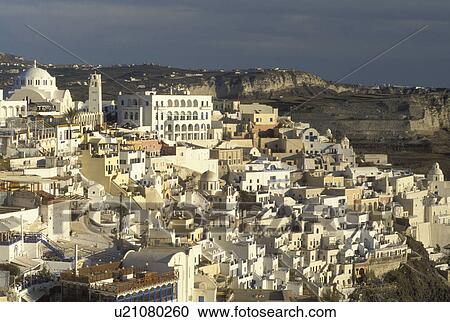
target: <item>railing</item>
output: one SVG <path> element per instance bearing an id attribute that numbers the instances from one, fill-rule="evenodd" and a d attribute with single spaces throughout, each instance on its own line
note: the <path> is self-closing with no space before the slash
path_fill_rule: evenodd
<path id="1" fill-rule="evenodd" d="M 150 287 L 156 285 L 178 280 L 177 274 L 173 271 L 174 272 L 160 273 L 162 274 L 152 273 L 148 273 L 142 278 L 136 279 L 131 281 L 119 282 L 115 282 L 110 284 L 106 284 L 96 285 L 92 287 L 93 289 L 107 292 L 112 293 L 117 295 L 121 294 Z"/>
<path id="2" fill-rule="evenodd" d="M 64 250 L 58 245 L 50 240 L 49 240 L 42 235 L 41 236 L 41 240 L 44 245 L 56 255 L 59 259 L 64 260 L 66 259 L 66 257 L 64 253 Z"/>
<path id="3" fill-rule="evenodd" d="M 0 240 L 0 245 L 4 246 L 8 246 L 18 242 L 22 239 L 21 238 L 20 236 L 10 236 L 8 239 Z"/>

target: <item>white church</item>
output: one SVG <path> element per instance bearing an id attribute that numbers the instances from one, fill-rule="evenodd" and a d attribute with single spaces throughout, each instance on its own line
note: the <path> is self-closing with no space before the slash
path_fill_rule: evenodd
<path id="1" fill-rule="evenodd" d="M 4 97 L 2 89 L 0 92 L 0 126 L 5 126 L 8 118 L 26 117 L 32 113 L 38 115 L 50 115 L 61 118 L 68 109 L 78 109 L 82 107 L 77 116 L 76 123 L 79 124 L 82 132 L 96 129 L 103 124 L 104 120 L 102 108 L 103 104 L 102 97 L 102 83 L 100 74 L 95 73 L 90 76 L 89 85 L 89 98 L 86 103 L 73 101 L 70 91 L 59 89 L 56 84 L 56 77 L 51 76 L 46 70 L 38 67 L 35 61 L 33 66 L 20 74 L 15 80 L 13 89 L 9 98 Z"/>
<path id="2" fill-rule="evenodd" d="M 33 67 L 26 70 L 17 77 L 15 81 L 13 93 L 9 98 L 10 101 L 26 101 L 29 107 L 33 103 L 37 105 L 37 110 L 40 114 L 59 115 L 63 114 L 69 109 L 75 107 L 69 90 L 60 90 L 56 85 L 56 78 L 52 76 L 44 69 L 38 68 L 35 61 Z"/>

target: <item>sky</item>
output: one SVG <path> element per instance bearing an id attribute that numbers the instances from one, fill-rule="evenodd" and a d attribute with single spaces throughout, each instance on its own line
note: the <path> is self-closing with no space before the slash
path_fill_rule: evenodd
<path id="1" fill-rule="evenodd" d="M 422 86 L 450 87 L 450 0 L 379 0 L 375 1 L 349 0 L 116 0 L 44 0 L 0 0 L 0 51 L 16 54 L 45 63 L 80 63 L 76 59 L 26 28 L 27 23 L 91 64 L 153 63 L 188 68 L 224 69 L 262 67 L 294 68 L 316 74 L 327 80 L 335 81 L 423 26 L 428 25 L 426 29 L 398 46 L 385 55 L 345 80 L 345 82 L 371 85 L 385 83 Z"/>

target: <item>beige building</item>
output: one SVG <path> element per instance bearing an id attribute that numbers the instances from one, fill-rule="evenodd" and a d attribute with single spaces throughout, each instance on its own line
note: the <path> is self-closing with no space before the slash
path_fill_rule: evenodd
<path id="1" fill-rule="evenodd" d="M 221 177 L 229 172 L 231 169 L 242 166 L 243 162 L 243 150 L 240 148 L 216 148 L 210 150 L 210 155 L 211 159 L 218 159 L 218 170 L 219 177 Z"/>

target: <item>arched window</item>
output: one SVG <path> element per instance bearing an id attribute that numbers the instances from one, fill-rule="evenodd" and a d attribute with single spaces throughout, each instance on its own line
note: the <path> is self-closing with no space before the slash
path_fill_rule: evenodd
<path id="1" fill-rule="evenodd" d="M 198 107 L 198 101 L 195 99 L 193 102 L 193 106 L 196 107 Z"/>
<path id="2" fill-rule="evenodd" d="M 187 131 L 187 127 L 186 124 L 183 124 L 181 130 L 182 128 L 182 132 L 183 132 Z"/>
<path id="3" fill-rule="evenodd" d="M 173 105 L 173 103 L 171 99 L 169 99 L 168 102 L 168 107 L 172 107 Z"/>
<path id="4" fill-rule="evenodd" d="M 193 120 L 198 120 L 198 113 L 199 112 L 195 111 L 193 113 Z"/>
<path id="5" fill-rule="evenodd" d="M 172 120 L 172 112 L 168 112 L 167 115 L 167 120 Z"/>
<path id="6" fill-rule="evenodd" d="M 192 114 L 189 110 L 187 113 L 187 118 L 185 119 L 190 120 L 192 119 Z"/>
<path id="7" fill-rule="evenodd" d="M 178 131 L 179 133 L 180 129 L 180 127 L 177 123 L 177 125 L 175 125 L 175 131 Z"/>
<path id="8" fill-rule="evenodd" d="M 169 124 L 167 126 L 167 131 L 172 131 L 172 126 L 173 125 Z"/>
<path id="9" fill-rule="evenodd" d="M 208 112 L 206 112 L 205 114 L 205 118 L 207 121 L 208 117 Z"/>
<path id="10" fill-rule="evenodd" d="M 199 124 L 195 124 L 194 129 L 195 131 L 199 131 Z"/>
<path id="11" fill-rule="evenodd" d="M 180 120 L 185 120 L 186 118 L 185 112 L 183 110 L 181 113 Z"/>
<path id="12" fill-rule="evenodd" d="M 189 98 L 189 100 L 187 100 L 187 107 L 192 107 L 192 102 Z"/>
<path id="13" fill-rule="evenodd" d="M 186 105 L 184 98 L 182 101 L 181 99 L 181 107 L 185 107 Z"/>
<path id="14" fill-rule="evenodd" d="M 133 120 L 133 114 L 134 113 L 130 112 L 130 120 Z"/>
<path id="15" fill-rule="evenodd" d="M 128 112 L 125 112 L 124 115 L 124 119 L 128 119 Z"/>
<path id="16" fill-rule="evenodd" d="M 179 120 L 179 113 L 178 112 L 174 112 L 174 120 Z"/>
<path id="17" fill-rule="evenodd" d="M 205 125 L 203 124 L 201 124 L 201 129 L 204 130 L 205 130 Z"/>
<path id="18" fill-rule="evenodd" d="M 174 100 L 174 105 L 175 107 L 179 107 L 179 101 L 178 100 Z"/>
<path id="19" fill-rule="evenodd" d="M 188 131 L 193 131 L 193 126 L 194 125 L 190 124 L 188 126 Z"/>
<path id="20" fill-rule="evenodd" d="M 205 113 L 201 112 L 201 117 L 202 121 L 204 118 L 204 114 Z"/>

